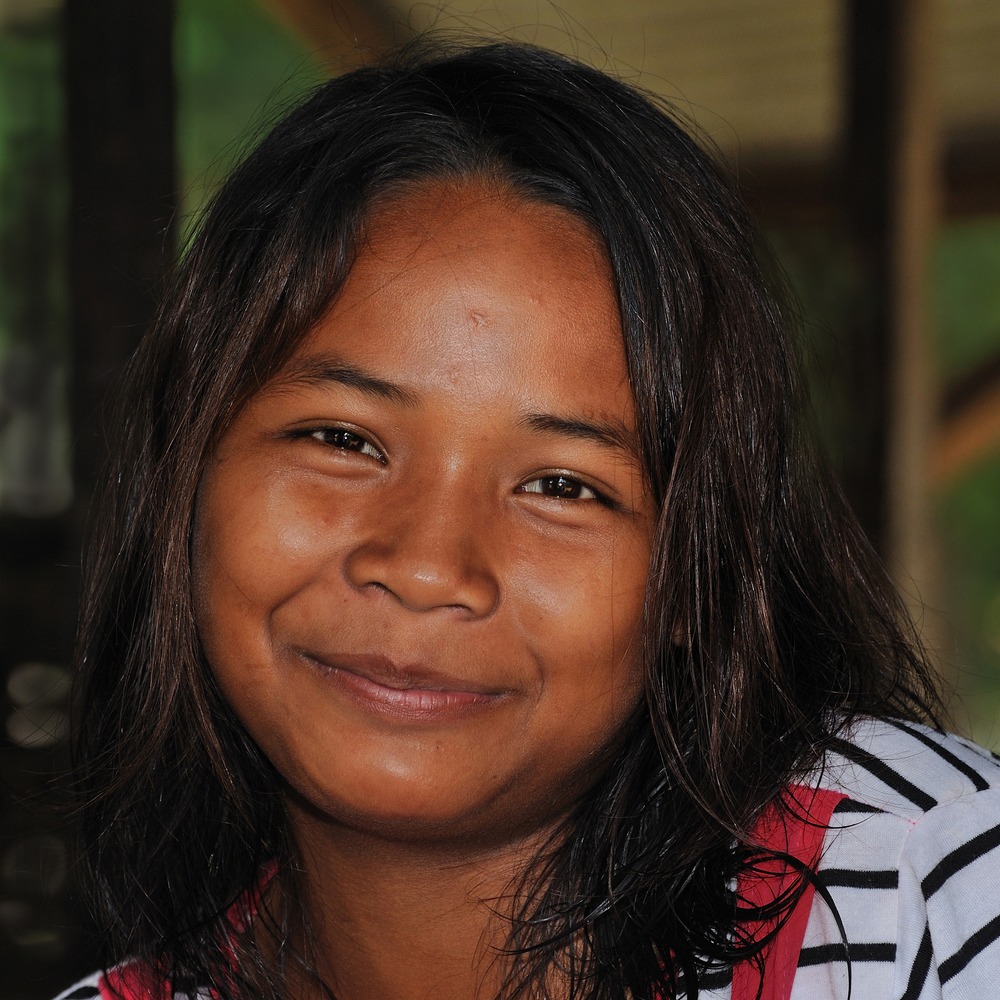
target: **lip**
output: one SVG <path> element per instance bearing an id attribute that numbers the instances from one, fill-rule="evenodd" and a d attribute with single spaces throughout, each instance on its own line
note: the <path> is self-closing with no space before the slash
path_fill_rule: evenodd
<path id="1" fill-rule="evenodd" d="M 400 665 L 380 654 L 329 654 L 303 650 L 301 655 L 343 694 L 360 707 L 375 714 L 399 721 L 441 722 L 481 711 L 499 702 L 508 694 L 507 690 L 486 687 L 478 683 L 417 664 Z"/>

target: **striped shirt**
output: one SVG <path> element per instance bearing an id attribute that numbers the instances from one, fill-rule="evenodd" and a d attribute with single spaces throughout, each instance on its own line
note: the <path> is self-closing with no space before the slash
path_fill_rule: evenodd
<path id="1" fill-rule="evenodd" d="M 819 889 L 813 894 L 789 1000 L 983 1000 L 1000 996 L 1000 759 L 957 736 L 943 735 L 913 723 L 865 719 L 836 746 L 815 774 L 812 787 L 840 796 L 823 840 L 817 871 Z M 704 978 L 701 995 L 706 1000 L 743 1000 L 733 995 L 731 974 L 715 974 Z M 56 1000 L 85 1000 L 109 996 L 97 974 L 60 995 Z"/>
<path id="2" fill-rule="evenodd" d="M 817 867 L 819 889 L 814 894 L 791 991 L 791 1000 L 931 1000 L 989 1000 L 1000 995 L 1000 759 L 975 744 L 910 723 L 865 720 L 828 755 L 813 785 L 844 796 L 834 810 Z M 704 1000 L 732 1000 L 728 975 L 705 982 Z"/>

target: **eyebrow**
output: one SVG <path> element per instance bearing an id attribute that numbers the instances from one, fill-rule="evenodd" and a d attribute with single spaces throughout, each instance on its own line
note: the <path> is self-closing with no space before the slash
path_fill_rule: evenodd
<path id="1" fill-rule="evenodd" d="M 275 383 L 278 388 L 289 388 L 295 386 L 319 386 L 330 383 L 342 385 L 359 390 L 363 394 L 390 401 L 408 407 L 416 406 L 420 400 L 418 394 L 411 389 L 375 376 L 353 365 L 345 363 L 328 355 L 322 354 L 308 356 L 295 360 L 280 374 Z"/>
<path id="2" fill-rule="evenodd" d="M 371 374 L 356 366 L 342 361 L 328 354 L 315 354 L 295 360 L 280 374 L 275 383 L 277 389 L 299 386 L 318 386 L 333 383 L 356 389 L 367 395 L 386 400 L 408 407 L 416 407 L 420 401 L 420 395 L 411 389 Z M 566 417 L 544 413 L 527 413 L 520 418 L 519 423 L 536 432 L 559 435 L 593 442 L 603 447 L 623 452 L 634 460 L 641 461 L 635 435 L 623 422 L 611 419 L 597 420 Z"/>
<path id="3" fill-rule="evenodd" d="M 636 437 L 623 422 L 615 420 L 586 420 L 539 413 L 530 413 L 521 418 L 520 423 L 536 431 L 561 435 L 594 442 L 604 447 L 623 452 L 636 461 L 640 459 Z"/>

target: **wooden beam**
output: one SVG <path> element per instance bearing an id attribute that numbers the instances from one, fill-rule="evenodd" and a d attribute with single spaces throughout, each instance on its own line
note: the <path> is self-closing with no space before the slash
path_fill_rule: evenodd
<path id="1" fill-rule="evenodd" d="M 944 212 L 949 218 L 991 214 L 1000 214 L 1000 129 L 978 131 L 974 134 L 954 139 L 945 146 L 943 167 L 944 179 Z"/>
<path id="2" fill-rule="evenodd" d="M 792 162 L 779 158 L 743 159 L 740 166 L 739 178 L 741 189 L 759 217 L 767 224 L 785 226 L 831 225 L 841 211 L 842 178 L 834 164 L 819 160 Z M 942 219 L 959 219 L 1000 213 L 1000 131 L 985 130 L 974 135 L 951 139 L 944 145 L 940 166 L 940 208 Z"/>

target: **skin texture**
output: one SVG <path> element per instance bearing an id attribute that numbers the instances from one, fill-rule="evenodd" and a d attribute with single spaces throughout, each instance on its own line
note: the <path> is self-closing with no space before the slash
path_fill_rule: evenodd
<path id="1" fill-rule="evenodd" d="M 323 970 L 342 997 L 473 996 L 489 979 L 488 941 L 499 933 L 486 901 L 504 895 L 522 860 L 592 783 L 642 692 L 634 653 L 655 515 L 635 450 L 634 415 L 616 303 L 603 250 L 584 224 L 561 209 L 525 200 L 484 183 L 424 184 L 379 203 L 369 216 L 368 239 L 332 309 L 302 343 L 288 366 L 256 395 L 223 437 L 201 487 L 194 552 L 198 629 L 217 680 L 244 725 L 283 776 Z"/>

